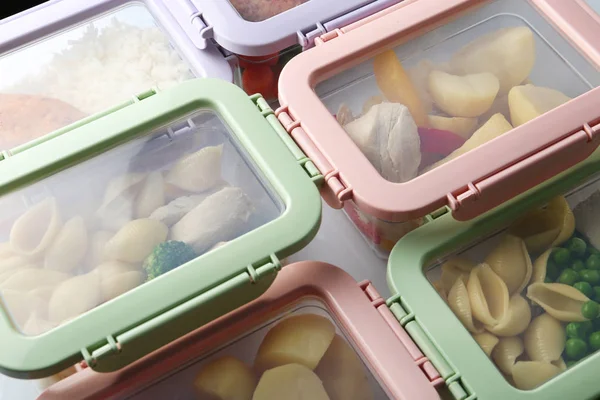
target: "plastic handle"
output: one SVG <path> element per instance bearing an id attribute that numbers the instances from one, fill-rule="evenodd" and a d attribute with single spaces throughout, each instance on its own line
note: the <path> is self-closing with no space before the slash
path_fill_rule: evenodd
<path id="1" fill-rule="evenodd" d="M 591 127 L 586 124 L 583 129 L 548 147 L 475 184 L 470 184 L 467 191 L 456 197 L 448 195 L 449 205 L 456 220 L 463 221 L 470 220 L 515 197 L 540 184 L 589 157 L 597 148 L 600 143 L 600 124 Z"/>

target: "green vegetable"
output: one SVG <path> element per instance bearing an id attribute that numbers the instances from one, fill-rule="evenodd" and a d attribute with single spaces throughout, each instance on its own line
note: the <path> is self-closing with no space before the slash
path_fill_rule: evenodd
<path id="1" fill-rule="evenodd" d="M 594 294 L 594 293 L 593 289 L 590 283 L 586 282 L 578 282 L 573 285 L 573 286 L 589 298 L 593 298 Z"/>
<path id="2" fill-rule="evenodd" d="M 596 270 L 600 270 L 600 255 L 596 254 L 591 254 L 586 261 L 586 268 L 589 269 Z"/>
<path id="3" fill-rule="evenodd" d="M 571 360 L 578 360 L 582 358 L 586 355 L 587 351 L 587 345 L 585 341 L 581 339 L 577 338 L 570 338 L 566 341 L 565 348 L 565 352 Z"/>
<path id="4" fill-rule="evenodd" d="M 570 252 L 568 249 L 564 248 L 557 248 L 552 252 L 552 256 L 555 263 L 559 265 L 567 265 L 570 258 Z"/>
<path id="5" fill-rule="evenodd" d="M 565 363 L 567 367 L 568 368 L 569 368 L 576 364 L 578 362 L 573 360 L 569 360 L 565 362 Z"/>
<path id="6" fill-rule="evenodd" d="M 574 260 L 576 261 L 573 261 L 570 268 L 578 272 L 586 268 L 584 264 L 583 261 L 579 260 Z"/>
<path id="7" fill-rule="evenodd" d="M 593 254 L 600 255 L 600 251 L 593 247 L 594 246 L 589 245 L 587 248 L 587 250 L 588 254 L 593 255 Z"/>
<path id="8" fill-rule="evenodd" d="M 185 243 L 180 241 L 166 241 L 156 246 L 151 254 L 145 259 L 143 266 L 146 271 L 149 280 L 153 279 L 167 272 L 172 270 L 185 263 L 197 257 L 197 255 L 191 247 Z"/>
<path id="9" fill-rule="evenodd" d="M 567 247 L 570 251 L 573 256 L 578 258 L 582 258 L 585 256 L 587 247 L 586 243 L 583 239 L 575 237 L 574 237 L 568 241 Z"/>
<path id="10" fill-rule="evenodd" d="M 584 317 L 591 320 L 597 318 L 600 313 L 600 305 L 594 301 L 591 300 L 584 303 L 581 308 L 581 312 Z"/>
<path id="11" fill-rule="evenodd" d="M 595 331 L 597 332 L 594 332 L 590 335 L 589 340 L 590 348 L 594 351 L 596 351 L 600 349 L 600 331 Z"/>
<path id="12" fill-rule="evenodd" d="M 547 276 L 546 276 L 544 280 L 544 283 L 553 283 L 554 281 Z"/>
<path id="13" fill-rule="evenodd" d="M 557 282 L 568 285 L 572 285 L 580 279 L 578 278 L 580 278 L 578 273 L 572 269 L 568 268 L 567 268 L 562 271 L 562 272 L 559 277 L 558 276 Z"/>
<path id="14" fill-rule="evenodd" d="M 594 293 L 594 300 L 599 301 L 600 301 L 600 286 L 595 286 L 593 287 Z"/>
<path id="15" fill-rule="evenodd" d="M 546 268 L 546 276 L 552 280 L 553 281 L 554 281 L 558 278 L 560 274 L 560 270 L 559 269 L 554 263 L 549 260 L 548 261 Z"/>
<path id="16" fill-rule="evenodd" d="M 586 269 L 579 272 L 579 277 L 580 275 L 581 280 L 591 283 L 593 285 L 600 283 L 600 271 L 594 270 Z"/>
<path id="17" fill-rule="evenodd" d="M 585 339 L 591 332 L 593 328 L 591 321 L 586 321 L 584 322 L 571 322 L 567 324 L 565 328 L 567 337 L 572 338 L 576 338 Z"/>
<path id="18" fill-rule="evenodd" d="M 593 330 L 596 331 L 600 331 L 600 319 L 597 318 L 592 321 L 593 326 Z"/>

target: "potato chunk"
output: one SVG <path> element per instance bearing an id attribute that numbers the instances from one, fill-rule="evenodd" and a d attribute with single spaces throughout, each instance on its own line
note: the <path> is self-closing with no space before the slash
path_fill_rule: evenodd
<path id="1" fill-rule="evenodd" d="M 513 126 L 519 126 L 569 101 L 570 98 L 557 90 L 544 87 L 539 87 L 529 84 L 527 85 L 517 86 L 511 89 L 508 96 L 508 102 L 510 111 L 511 119 Z"/>
<path id="2" fill-rule="evenodd" d="M 266 371 L 261 378 L 252 399 L 257 400 L 330 400 L 321 381 L 315 373 L 305 366 L 298 364 L 289 364 Z"/>
<path id="3" fill-rule="evenodd" d="M 241 361 L 231 356 L 225 356 L 209 363 L 197 374 L 193 384 L 200 395 L 200 399 L 221 400 L 248 400 L 252 399 L 253 392 L 256 387 L 256 378 L 252 371 Z"/>
<path id="4" fill-rule="evenodd" d="M 478 120 L 477 118 L 453 117 L 446 117 L 434 115 L 429 115 L 429 121 L 430 127 L 441 130 L 445 130 L 456 134 L 467 140 L 475 130 Z"/>

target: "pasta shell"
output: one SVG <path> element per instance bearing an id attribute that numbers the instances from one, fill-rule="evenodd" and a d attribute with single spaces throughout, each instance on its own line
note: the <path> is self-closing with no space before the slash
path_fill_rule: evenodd
<path id="1" fill-rule="evenodd" d="M 529 357 L 533 361 L 541 361 L 549 363 L 559 359 L 565 347 L 566 336 L 565 331 L 560 322 L 547 313 L 544 313 L 533 320 L 524 335 L 524 341 L 525 349 Z"/>
<path id="2" fill-rule="evenodd" d="M 485 261 L 498 276 L 505 282 L 510 294 L 519 293 L 523 290 L 530 280 L 532 272 L 532 268 L 531 261 L 526 246 L 522 239 L 512 235 L 505 235 L 495 249 L 486 257 Z"/>
<path id="3" fill-rule="evenodd" d="M 122 197 L 134 198 L 141 184 L 146 176 L 144 173 L 128 173 L 112 179 L 108 184 L 104 195 L 103 204 L 105 205 L 109 204 L 117 198 Z"/>
<path id="4" fill-rule="evenodd" d="M 536 282 L 529 286 L 527 292 L 527 297 L 540 306 L 549 314 L 560 321 L 568 322 L 575 321 L 585 321 L 586 319 L 581 312 L 582 305 L 590 299 L 583 293 L 571 286 L 559 283 L 544 283 Z"/>
<path id="5" fill-rule="evenodd" d="M 562 357 L 555 361 L 552 361 L 551 364 L 557 367 L 562 371 L 565 371 L 567 368 L 567 366 Z"/>
<path id="6" fill-rule="evenodd" d="M 520 334 L 526 330 L 531 320 L 531 310 L 528 302 L 522 296 L 517 294 L 511 297 L 509 304 L 508 311 L 504 318 L 500 320 L 498 324 L 494 326 L 486 326 L 486 329 L 492 333 L 499 336 L 514 336 Z"/>
<path id="7" fill-rule="evenodd" d="M 165 204 L 165 194 L 162 174 L 159 172 L 154 172 L 149 174 L 141 188 L 140 192 L 137 197 L 135 203 L 135 218 L 147 218 L 157 209 Z"/>
<path id="8" fill-rule="evenodd" d="M 473 335 L 473 337 L 488 357 L 490 357 L 492 352 L 495 347 L 499 342 L 498 338 L 490 333 L 486 332 Z"/>
<path id="9" fill-rule="evenodd" d="M 468 281 L 468 275 L 475 266 L 475 264 L 469 260 L 465 258 L 457 256 L 458 257 L 453 257 L 444 263 L 441 267 L 441 276 L 440 278 L 442 287 L 444 288 L 447 293 L 449 292 L 459 276 L 466 275 L 467 277 L 466 281 Z"/>
<path id="10" fill-rule="evenodd" d="M 130 173 L 118 177 L 111 180 L 107 186 L 105 193 L 103 202 L 97 211 L 96 216 L 100 221 L 101 226 L 105 229 L 114 231 L 119 229 L 128 222 L 133 220 L 135 203 L 134 200 L 146 175 L 142 173 Z"/>
<path id="11" fill-rule="evenodd" d="M 179 160 L 168 173 L 166 176 L 166 182 L 182 189 L 194 192 L 201 192 L 210 189 L 218 184 L 221 179 L 221 161 L 223 149 L 223 145 L 206 147 Z"/>
<path id="12" fill-rule="evenodd" d="M 473 316 L 469 299 L 469 294 L 463 279 L 457 279 L 455 283 L 452 287 L 448 295 L 448 305 L 457 317 L 470 332 L 479 333 L 483 332 L 483 328 L 481 324 L 473 320 Z"/>
<path id="13" fill-rule="evenodd" d="M 32 336 L 37 336 L 49 331 L 55 328 L 58 325 L 40 317 L 35 314 L 32 314 L 23 326 L 22 331 L 25 335 Z"/>
<path id="14" fill-rule="evenodd" d="M 33 257 L 39 256 L 51 243 L 61 228 L 62 224 L 55 198 L 48 198 L 31 208 L 24 214 L 15 221 L 10 233 L 10 241 L 12 249 L 17 253 L 23 255 Z"/>
<path id="15" fill-rule="evenodd" d="M 575 228 L 575 217 L 566 199 L 562 196 L 558 196 L 551 201 L 548 206 L 549 212 L 553 213 L 558 222 L 558 227 L 560 228 L 560 232 L 557 238 L 552 242 L 552 246 L 559 246 L 565 242 L 573 235 Z"/>
<path id="16" fill-rule="evenodd" d="M 509 301 L 509 295 L 505 282 L 486 264 L 480 264 L 473 269 L 470 274 L 467 286 L 472 311 L 475 318 L 486 325 L 491 326 L 497 325 L 506 315 L 508 311 Z"/>
<path id="17" fill-rule="evenodd" d="M 27 259 L 21 256 L 17 255 L 12 255 L 14 256 L 4 259 L 0 260 L 0 274 L 13 270 L 26 267 L 30 263 Z"/>
<path id="18" fill-rule="evenodd" d="M 228 187 L 210 196 L 197 206 L 172 227 L 171 234 L 172 240 L 182 241 L 191 245 L 199 255 L 219 242 L 231 240 L 241 231 L 251 215 L 253 208 L 250 200 L 240 188 Z"/>
<path id="19" fill-rule="evenodd" d="M 437 281 L 432 283 L 432 285 L 436 291 L 445 302 L 449 301 L 448 300 L 448 295 L 442 285 L 441 281 L 439 280 Z M 217 247 L 218 245 L 217 243 L 217 245 L 213 247 L 213 249 Z"/>
<path id="20" fill-rule="evenodd" d="M 0 288 L 3 290 L 14 290 L 24 292 L 31 291 L 43 287 L 57 285 L 70 278 L 71 275 L 58 271 L 34 268 L 25 268 L 18 271 L 13 274 L 0 284 Z"/>
<path id="21" fill-rule="evenodd" d="M 133 263 L 142 262 L 152 251 L 156 245 L 166 240 L 168 233 L 168 228 L 162 223 L 158 221 L 150 219 L 138 219 L 128 223 L 116 233 L 114 237 L 107 242 L 105 249 L 105 253 L 108 258 L 112 260 L 118 260 Z M 199 230 L 202 225 L 193 227 Z"/>
<path id="22" fill-rule="evenodd" d="M 51 322 L 59 324 L 78 316 L 100 304 L 101 300 L 100 282 L 98 274 L 90 274 L 92 273 L 74 277 L 64 282 L 57 287 L 50 300 L 48 308 L 48 315 Z"/>
<path id="23" fill-rule="evenodd" d="M 42 299 L 23 292 L 12 290 L 2 290 L 2 297 L 5 308 L 8 311 L 17 327 L 22 328 L 30 317 L 32 314 L 46 315 L 47 303 Z"/>
<path id="24" fill-rule="evenodd" d="M 117 297 L 140 285 L 144 282 L 145 278 L 144 273 L 137 271 L 130 271 L 118 275 L 107 277 L 101 280 L 101 293 L 102 301 L 105 302 Z"/>
<path id="25" fill-rule="evenodd" d="M 550 248 L 543 253 L 537 258 L 533 264 L 533 271 L 531 279 L 531 283 L 541 282 L 542 284 L 545 280 L 546 276 L 547 266 L 548 260 L 553 250 Z"/>
<path id="26" fill-rule="evenodd" d="M 0 260 L 2 260 L 10 258 L 14 256 L 15 254 L 9 242 L 5 242 L 0 244 Z"/>
<path id="27" fill-rule="evenodd" d="M 524 349 L 523 342 L 518 336 L 512 337 L 500 338 L 499 342 L 494 348 L 492 352 L 492 359 L 500 370 L 505 374 L 510 375 L 517 358 L 523 353 Z"/>
<path id="28" fill-rule="evenodd" d="M 530 390 L 535 388 L 550 380 L 561 372 L 560 368 L 552 364 L 538 361 L 519 361 L 512 367 L 512 374 L 516 387 L 523 390 Z"/>
<path id="29" fill-rule="evenodd" d="M 99 274 L 101 280 L 109 279 L 111 277 L 134 271 L 141 272 L 140 268 L 134 265 L 118 261 L 108 261 L 101 264 L 92 270 L 92 274 L 93 273 Z"/>
<path id="30" fill-rule="evenodd" d="M 88 265 L 95 266 L 101 263 L 106 260 L 105 249 L 106 245 L 110 239 L 114 236 L 114 233 L 107 231 L 96 231 L 92 236 L 90 242 L 90 248 L 88 252 Z"/>
<path id="31" fill-rule="evenodd" d="M 527 248 L 529 252 L 535 254 L 544 251 L 552 246 L 552 243 L 558 238 L 561 231 L 558 227 L 557 229 L 552 229 L 532 235 L 523 239 Z"/>
<path id="32" fill-rule="evenodd" d="M 57 284 L 53 284 L 55 285 L 48 285 L 39 287 L 28 292 L 27 293 L 31 295 L 42 299 L 47 302 L 48 302 L 51 297 L 53 292 L 57 286 Z"/>
<path id="33" fill-rule="evenodd" d="M 207 196 L 199 195 L 194 195 L 188 196 L 179 197 L 164 206 L 157 209 L 151 214 L 149 218 L 157 220 L 170 227 L 179 221 L 184 216 L 206 199 Z"/>
<path id="34" fill-rule="evenodd" d="M 77 216 L 67 221 L 62 228 L 53 242 L 48 249 L 45 256 L 44 263 L 44 268 L 66 272 L 71 272 L 79 266 L 87 251 L 88 242 L 87 231 L 83 218 Z"/>

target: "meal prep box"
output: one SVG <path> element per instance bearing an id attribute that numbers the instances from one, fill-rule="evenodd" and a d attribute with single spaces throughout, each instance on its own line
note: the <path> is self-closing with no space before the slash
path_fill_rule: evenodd
<path id="1" fill-rule="evenodd" d="M 388 260 L 388 281 L 392 296 L 385 301 L 370 282 L 357 283 L 344 272 L 330 264 L 302 262 L 286 266 L 266 293 L 256 300 L 118 372 L 102 374 L 86 369 L 65 379 L 45 391 L 39 399 L 132 399 L 173 397 L 226 399 L 234 395 L 248 399 L 295 398 L 294 386 L 306 389 L 305 398 L 359 400 L 452 398 L 459 399 L 594 399 L 600 394 L 596 381 L 600 333 L 600 242 L 598 230 L 600 199 L 600 152 L 596 151 L 589 159 L 470 222 L 458 222 L 448 213 L 400 239 Z M 300 363 L 314 372 L 309 378 L 289 364 Z M 334 323 L 334 330 L 322 317 Z"/>
<path id="2" fill-rule="evenodd" d="M 44 135 L 109 109 L 152 87 L 164 89 L 194 77 L 210 77 L 233 81 L 233 69 L 214 44 L 199 53 L 164 4 L 155 0 L 141 1 L 113 0 L 54 0 L 2 21 L 0 25 L 0 145 L 0 152 L 17 151 L 28 142 L 47 139 Z"/>
<path id="3" fill-rule="evenodd" d="M 12 377 L 36 379 L 54 375 L 82 361 L 99 372 L 114 371 L 261 295 L 269 287 L 287 256 L 303 248 L 318 231 L 322 205 L 316 185 L 323 181 L 312 164 L 288 137 L 262 96 L 249 97 L 237 86 L 219 80 L 201 79 L 188 81 L 166 91 L 148 90 L 106 114 L 99 114 L 67 129 L 53 133 L 54 137 L 0 160 L 0 203 L 4 211 L 0 223 L 0 333 L 3 338 L 0 372 Z"/>
<path id="4" fill-rule="evenodd" d="M 448 206 L 455 219 L 467 221 L 588 157 L 598 145 L 596 137 L 599 114 L 597 108 L 599 103 L 600 27 L 595 13 L 582 2 L 508 0 L 486 1 L 453 0 L 449 1 L 421 0 L 403 2 L 355 23 L 317 38 L 315 47 L 297 57 L 281 72 L 279 98 L 281 106 L 276 113 L 289 134 L 312 160 L 327 182 L 322 189 L 323 198 L 334 208 L 343 208 L 378 254 L 386 258 L 399 237 L 446 212 Z M 560 151 L 569 156 L 554 157 Z"/>
<path id="5" fill-rule="evenodd" d="M 313 46 L 315 38 L 372 14 L 399 2 L 401 0 L 346 0 L 342 1 L 320 0 L 215 0 L 208 1 L 197 0 L 162 0 L 200 51 L 214 41 L 225 50 L 225 54 L 237 54 L 239 61 L 236 70 L 236 79 L 249 94 L 260 93 L 269 101 L 277 99 L 277 82 L 281 69 L 290 59 L 303 50 Z"/>

